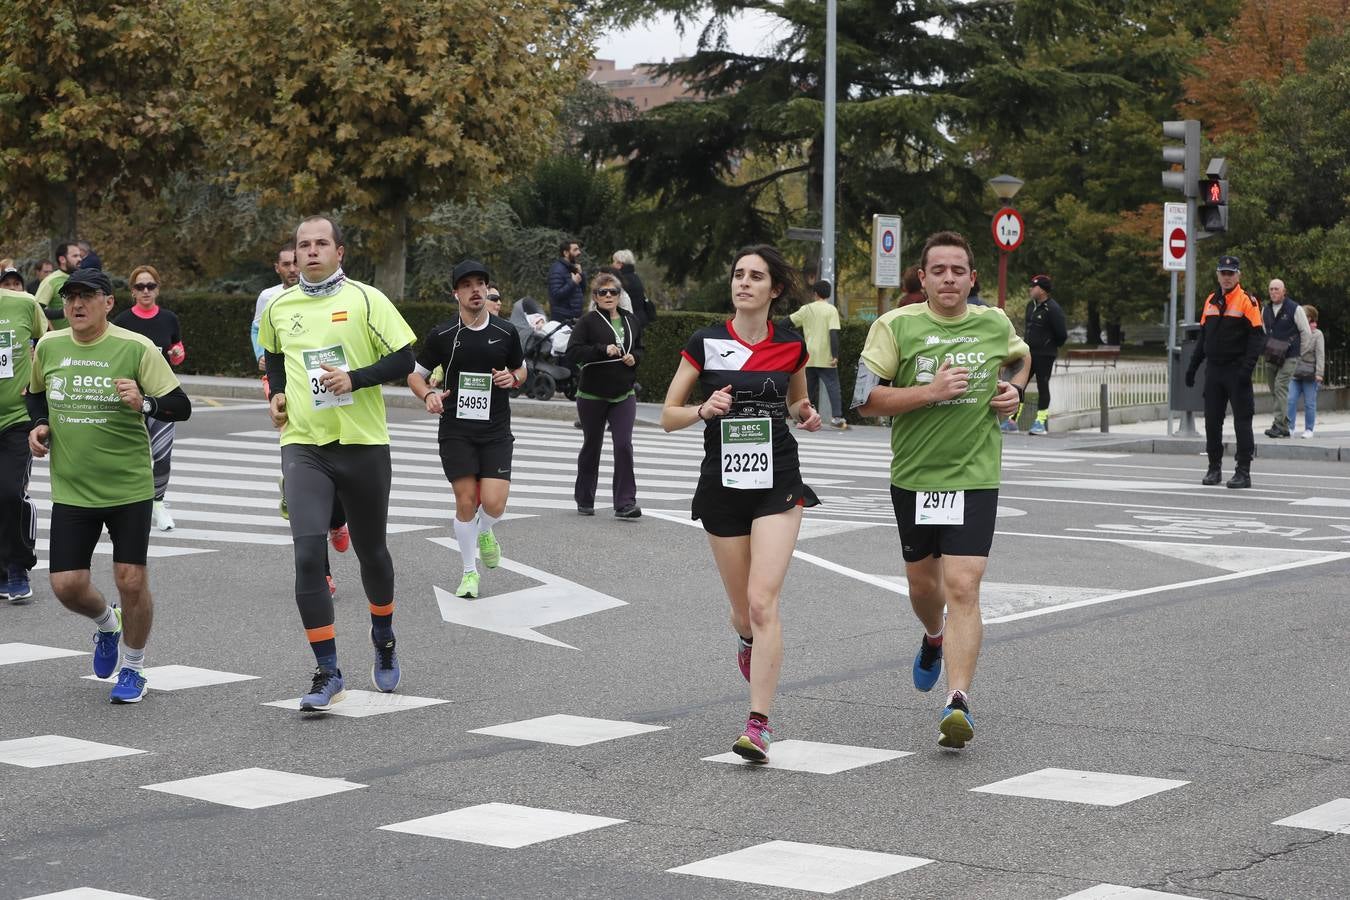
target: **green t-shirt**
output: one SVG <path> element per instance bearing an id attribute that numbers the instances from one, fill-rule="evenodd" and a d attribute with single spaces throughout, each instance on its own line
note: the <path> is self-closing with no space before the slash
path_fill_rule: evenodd
<path id="1" fill-rule="evenodd" d="M 59 293 L 60 289 L 69 278 L 69 274 L 58 268 L 48 274 L 39 285 L 35 297 L 41 307 L 62 311 L 65 303 Z M 51 329 L 56 330 L 66 328 L 69 324 L 65 318 L 51 320 Z"/>
<path id="2" fill-rule="evenodd" d="M 103 508 L 153 499 L 154 490 L 149 439 L 143 414 L 126 406 L 117 395 L 115 379 L 135 379 L 146 397 L 160 397 L 180 385 L 158 348 L 146 337 L 111 324 L 103 335 L 87 345 L 76 340 L 69 328 L 46 333 L 37 344 L 30 384 L 32 392 L 46 392 L 51 432 L 51 485 L 53 502 L 79 507 Z"/>
<path id="3" fill-rule="evenodd" d="M 1002 436 L 989 402 L 996 393 L 999 369 L 1008 362 L 1028 355 L 1029 351 L 1002 310 L 995 307 L 971 306 L 960 318 L 946 319 L 934 315 L 926 304 L 915 304 L 886 312 L 870 327 L 861 360 L 873 374 L 899 388 L 930 383 L 944 358 L 970 369 L 970 385 L 964 395 L 892 417 L 892 452 L 891 480 L 895 486 L 914 491 L 994 489 L 1000 485 Z"/>
<path id="4" fill-rule="evenodd" d="M 415 335 L 388 298 L 373 287 L 348 279 L 334 295 L 326 297 L 310 297 L 297 285 L 282 292 L 267 306 L 260 324 L 259 343 L 266 351 L 285 354 L 288 423 L 282 431 L 281 444 L 325 445 L 334 442 L 359 445 L 389 444 L 385 405 L 378 385 L 336 398 L 319 387 L 322 362 L 350 371 L 371 365 L 383 357 L 414 343 Z"/>
<path id="5" fill-rule="evenodd" d="M 32 296 L 26 293 L 0 289 L 0 432 L 30 420 L 23 395 L 31 377 L 29 348 L 31 341 L 39 338 L 47 331 L 47 320 Z"/>
<path id="6" fill-rule="evenodd" d="M 799 328 L 806 342 L 808 353 L 807 367 L 830 368 L 833 357 L 829 332 L 841 328 L 838 310 L 833 304 L 823 300 L 816 300 L 802 306 L 790 315 L 790 321 Z"/>

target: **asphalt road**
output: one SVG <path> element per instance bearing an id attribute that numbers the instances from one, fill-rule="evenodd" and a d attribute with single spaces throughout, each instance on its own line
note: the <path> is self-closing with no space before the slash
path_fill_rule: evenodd
<path id="1" fill-rule="evenodd" d="M 807 475 L 825 504 L 810 512 L 784 594 L 786 661 L 775 713 L 775 766 L 850 767 L 832 774 L 707 761 L 728 751 L 748 707 L 717 573 L 688 507 L 698 463 L 698 436 L 642 428 L 638 438 L 641 521 L 613 520 L 603 493 L 594 519 L 576 518 L 570 494 L 577 433 L 566 421 L 518 420 L 512 518 L 497 528 L 507 562 L 484 576 L 481 600 L 453 599 L 459 566 L 430 418 L 393 409 L 395 478 L 390 547 L 398 570 L 396 626 L 404 675 L 397 697 L 437 700 L 408 709 L 354 695 L 338 707 L 377 715 L 307 716 L 274 705 L 305 692 L 313 663 L 294 607 L 288 530 L 276 513 L 277 446 L 258 402 L 206 401 L 179 433 L 169 497 L 178 528 L 152 537 L 151 577 L 158 612 L 146 662 L 248 677 L 168 691 L 192 670 L 151 671 L 151 693 L 138 707 L 111 707 L 84 654 L 20 661 L 55 650 L 87 653 L 92 626 L 59 608 L 39 571 L 31 605 L 0 605 L 0 846 L 0 900 L 88 888 L 141 898 L 796 897 L 837 889 L 846 897 L 1114 898 L 1183 897 L 1338 898 L 1350 897 L 1350 665 L 1344 597 L 1350 557 L 1350 469 L 1334 462 L 1258 461 L 1251 492 L 1200 487 L 1200 458 L 1076 450 L 1068 439 L 1008 444 L 998 531 L 985 585 L 986 642 L 972 698 L 977 737 L 959 754 L 935 746 L 940 693 L 918 694 L 909 681 L 918 627 L 907 607 L 888 492 L 884 436 L 874 429 L 802 436 Z M 334 556 L 340 653 L 348 688 L 369 689 L 368 617 L 351 553 Z M 51 765 L 79 746 L 44 735 L 108 745 L 105 758 Z M 111 590 L 110 556 L 97 556 L 96 582 Z M 46 465 L 36 466 L 33 496 L 47 500 Z"/>

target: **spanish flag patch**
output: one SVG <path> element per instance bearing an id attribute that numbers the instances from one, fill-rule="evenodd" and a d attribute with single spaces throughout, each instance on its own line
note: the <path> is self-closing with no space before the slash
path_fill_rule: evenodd
<path id="1" fill-rule="evenodd" d="M 348 312 L 345 310 L 331 312 L 331 321 L 333 324 L 344 323 L 348 320 Z"/>

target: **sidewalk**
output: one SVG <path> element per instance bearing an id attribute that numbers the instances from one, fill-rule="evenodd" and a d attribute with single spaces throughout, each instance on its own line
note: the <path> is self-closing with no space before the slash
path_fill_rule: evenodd
<path id="1" fill-rule="evenodd" d="M 1005 447 L 1021 450 L 1040 448 L 1057 451 L 1100 451 L 1173 454 L 1202 456 L 1205 451 L 1203 415 L 1196 414 L 1196 436 L 1181 436 L 1179 414 L 1174 419 L 1174 434 L 1168 437 L 1166 419 L 1112 425 L 1105 435 L 1096 428 L 1054 432 L 1044 437 L 1031 437 L 1024 432 L 1004 436 Z M 1271 413 L 1258 413 L 1253 421 L 1257 458 L 1350 461 L 1350 410 L 1319 410 L 1315 438 L 1270 439 L 1262 433 L 1271 423 Z M 190 396 L 263 400 L 259 379 L 184 375 L 180 379 Z M 515 415 L 522 417 L 574 421 L 575 405 L 560 395 L 549 401 L 520 398 L 510 401 Z M 886 427 L 862 425 L 841 433 L 828 428 L 821 430 L 843 440 L 887 441 L 890 430 Z M 383 387 L 387 407 L 420 410 L 424 406 L 405 388 Z M 659 427 L 661 403 L 638 403 L 637 424 L 641 427 Z M 1231 461 L 1235 439 L 1230 415 L 1225 423 L 1225 457 Z"/>

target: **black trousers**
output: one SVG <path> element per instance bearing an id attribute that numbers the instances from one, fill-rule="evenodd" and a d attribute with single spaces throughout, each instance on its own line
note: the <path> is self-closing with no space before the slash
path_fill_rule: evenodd
<path id="1" fill-rule="evenodd" d="M 1254 442 L 1252 426 L 1254 411 L 1254 400 L 1251 374 L 1242 363 L 1222 365 L 1206 364 L 1204 401 L 1205 405 L 1206 448 L 1210 468 L 1220 468 L 1223 456 L 1223 430 L 1227 406 L 1232 406 L 1236 439 L 1235 463 L 1238 469 L 1248 470 L 1254 453 Z"/>
<path id="2" fill-rule="evenodd" d="M 1056 354 L 1033 354 L 1031 358 L 1031 373 L 1035 376 L 1037 388 L 1037 411 L 1047 410 L 1051 402 L 1050 389 L 1050 380 L 1053 373 L 1056 358 Z"/>
<path id="3" fill-rule="evenodd" d="M 34 551 L 36 535 L 36 509 L 27 491 L 31 467 L 31 455 L 27 443 L 29 424 L 25 422 L 0 432 L 0 566 L 20 566 L 29 571 L 37 564 Z"/>

